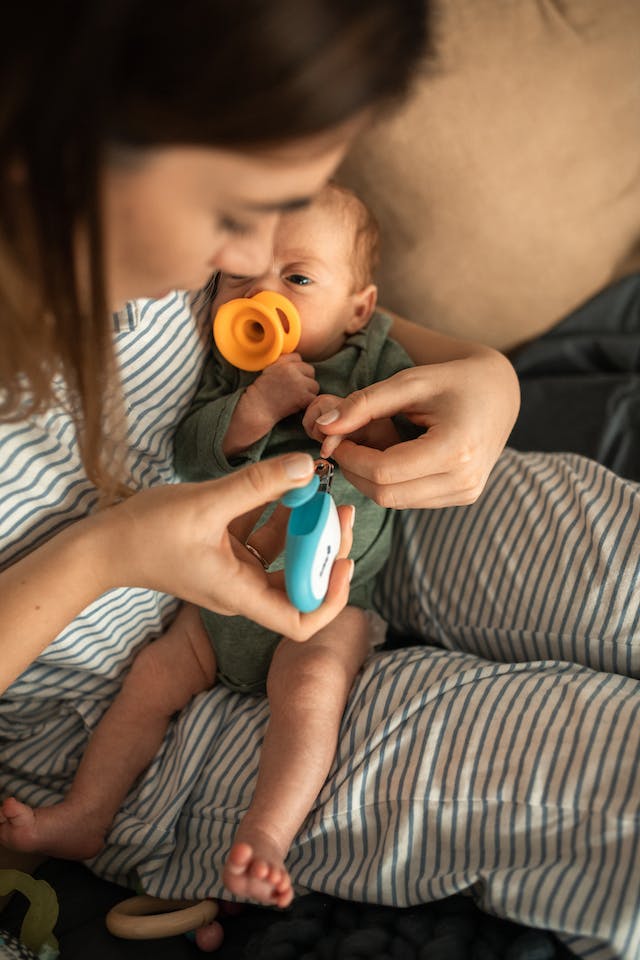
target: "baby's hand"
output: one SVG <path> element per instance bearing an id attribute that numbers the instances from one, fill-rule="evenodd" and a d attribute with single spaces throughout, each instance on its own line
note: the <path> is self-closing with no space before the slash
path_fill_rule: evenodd
<path id="1" fill-rule="evenodd" d="M 315 371 L 312 365 L 303 361 L 299 353 L 291 353 L 280 356 L 274 363 L 267 366 L 246 392 L 256 410 L 274 425 L 283 418 L 306 408 L 319 392 L 319 385 L 315 378 Z"/>
<path id="2" fill-rule="evenodd" d="M 317 424 L 317 420 L 325 414 L 340 408 L 343 399 L 329 394 L 318 395 L 307 407 L 303 420 L 303 427 L 309 436 L 321 444 L 320 456 L 324 458 L 330 458 L 343 439 L 342 435 L 327 436 L 322 429 L 322 426 Z"/>

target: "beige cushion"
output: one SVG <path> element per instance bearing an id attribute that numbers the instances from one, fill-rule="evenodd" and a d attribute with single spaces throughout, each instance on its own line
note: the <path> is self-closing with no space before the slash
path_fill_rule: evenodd
<path id="1" fill-rule="evenodd" d="M 380 275 L 381 299 L 387 306 L 417 322 L 507 348 L 547 328 L 607 282 L 619 271 L 640 234 L 640 0 L 441 0 L 438 61 L 420 81 L 413 97 L 402 109 L 365 136 L 350 155 L 340 175 L 372 205 L 383 230 L 383 261 Z"/>

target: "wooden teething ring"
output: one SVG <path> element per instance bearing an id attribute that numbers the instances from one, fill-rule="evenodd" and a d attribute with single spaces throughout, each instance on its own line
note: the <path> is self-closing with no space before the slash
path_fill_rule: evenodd
<path id="1" fill-rule="evenodd" d="M 211 922 L 218 915 L 218 905 L 214 900 L 192 901 L 168 900 L 144 895 L 130 898 L 115 905 L 106 916 L 106 927 L 115 936 L 127 939 L 155 939 L 180 935 L 194 930 Z"/>

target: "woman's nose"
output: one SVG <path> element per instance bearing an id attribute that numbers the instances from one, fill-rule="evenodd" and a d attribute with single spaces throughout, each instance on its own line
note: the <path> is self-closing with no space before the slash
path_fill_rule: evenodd
<path id="1" fill-rule="evenodd" d="M 256 230 L 247 236 L 229 238 L 225 246 L 216 257 L 216 267 L 226 273 L 255 277 L 259 277 L 269 270 L 273 255 L 273 238 L 279 215 L 275 214 L 265 219 Z"/>
<path id="2" fill-rule="evenodd" d="M 228 275 L 255 277 L 260 276 L 268 270 L 269 264 L 270 251 L 267 247 L 263 249 L 255 247 L 241 247 L 230 244 L 215 256 L 215 265 L 217 269 Z"/>

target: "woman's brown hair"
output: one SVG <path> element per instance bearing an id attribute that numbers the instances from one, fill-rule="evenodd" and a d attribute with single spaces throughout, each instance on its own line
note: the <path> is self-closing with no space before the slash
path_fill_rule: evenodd
<path id="1" fill-rule="evenodd" d="M 426 10 L 423 0 L 166 0 L 63 0 L 56 4 L 42 1 L 12 4 L 4 19 L 6 41 L 0 71 L 0 416 L 23 417 L 56 402 L 56 375 L 60 373 L 76 421 L 83 459 L 90 477 L 100 488 L 109 484 L 104 462 L 105 419 L 111 395 L 117 394 L 103 273 L 100 204 L 100 170 L 113 145 L 140 148 L 180 143 L 250 149 L 273 141 L 284 141 L 329 130 L 359 112 L 404 94 L 427 42 Z"/>

